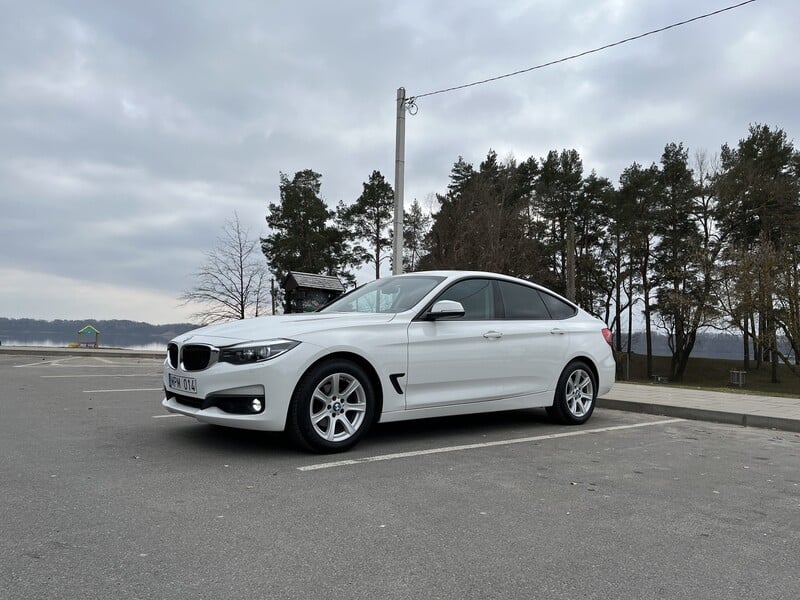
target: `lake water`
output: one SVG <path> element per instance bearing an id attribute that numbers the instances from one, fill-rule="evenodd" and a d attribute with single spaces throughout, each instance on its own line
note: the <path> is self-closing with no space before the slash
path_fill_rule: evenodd
<path id="1" fill-rule="evenodd" d="M 166 353 L 166 343 L 160 342 L 140 343 L 130 340 L 125 341 L 124 337 L 121 339 L 101 340 L 100 348 L 116 348 L 151 351 L 160 351 Z M 68 340 L 54 340 L 50 339 L 42 340 L 22 340 L 2 339 L 2 346 L 43 347 L 56 347 L 63 348 L 68 347 L 70 343 L 75 343 L 75 338 Z"/>

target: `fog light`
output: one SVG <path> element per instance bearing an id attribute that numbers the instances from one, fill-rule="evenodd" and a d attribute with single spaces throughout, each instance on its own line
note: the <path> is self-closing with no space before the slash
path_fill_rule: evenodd
<path id="1" fill-rule="evenodd" d="M 257 398 L 254 398 L 251 403 L 251 407 L 254 413 L 262 412 L 261 411 L 263 407 L 263 404 L 261 400 Z"/>

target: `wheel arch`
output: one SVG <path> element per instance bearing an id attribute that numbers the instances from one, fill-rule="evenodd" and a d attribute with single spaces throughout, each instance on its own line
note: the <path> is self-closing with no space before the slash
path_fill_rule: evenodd
<path id="1" fill-rule="evenodd" d="M 378 422 L 382 413 L 383 401 L 383 389 L 379 375 L 373 365 L 366 359 L 362 356 L 355 353 L 343 351 L 339 351 L 321 357 L 308 366 L 301 376 L 298 379 L 294 389 L 292 397 L 297 393 L 297 389 L 303 379 L 308 373 L 319 365 L 328 361 L 340 359 L 351 361 L 363 369 L 369 378 L 376 395 L 376 404 L 372 422 Z"/>
<path id="2" fill-rule="evenodd" d="M 572 357 L 561 372 L 555 386 L 552 405 L 546 407 L 547 412 L 551 419 L 558 423 L 568 425 L 578 425 L 586 422 L 594 411 L 599 383 L 597 366 L 591 358 L 582 354 Z M 587 370 L 589 377 L 593 380 L 594 386 L 592 402 L 587 411 L 575 417 L 568 405 L 565 386 L 567 381 L 565 376 L 577 369 Z"/>
<path id="3" fill-rule="evenodd" d="M 590 357 L 584 354 L 580 354 L 570 358 L 564 365 L 561 371 L 557 373 L 555 380 L 554 380 L 552 389 L 555 395 L 557 392 L 558 383 L 562 375 L 568 366 L 576 362 L 584 364 L 589 370 L 594 380 L 596 387 L 599 387 L 599 373 L 596 364 Z"/>
<path id="4" fill-rule="evenodd" d="M 594 379 L 595 387 L 599 386 L 599 373 L 597 367 L 595 363 L 590 357 L 584 355 L 580 355 L 572 358 L 567 364 L 570 364 L 574 362 L 580 362 L 585 364 L 589 369 Z"/>

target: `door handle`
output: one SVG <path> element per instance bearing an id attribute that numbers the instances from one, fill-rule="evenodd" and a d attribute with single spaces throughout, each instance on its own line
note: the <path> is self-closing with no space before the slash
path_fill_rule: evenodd
<path id="1" fill-rule="evenodd" d="M 549 332 L 553 335 L 564 335 L 566 332 L 563 330 L 559 328 L 554 328 Z"/>
<path id="2" fill-rule="evenodd" d="M 503 334 L 501 332 L 495 331 L 488 331 L 483 334 L 483 337 L 487 339 L 498 339 L 502 338 Z"/>

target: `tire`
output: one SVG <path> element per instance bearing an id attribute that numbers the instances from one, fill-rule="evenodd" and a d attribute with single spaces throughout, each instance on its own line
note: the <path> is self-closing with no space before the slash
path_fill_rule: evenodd
<path id="1" fill-rule="evenodd" d="M 289 411 L 288 428 L 291 435 L 302 447 L 318 453 L 332 453 L 344 451 L 354 446 L 368 431 L 374 419 L 376 401 L 372 382 L 364 370 L 357 364 L 343 359 L 334 359 L 316 365 L 302 377 L 295 390 Z"/>
<path id="2" fill-rule="evenodd" d="M 574 425 L 583 424 L 589 420 L 596 404 L 597 382 L 592 370 L 582 361 L 574 361 L 569 363 L 560 376 L 556 389 L 553 406 L 547 408 L 547 412 L 551 419 L 562 424 Z"/>

